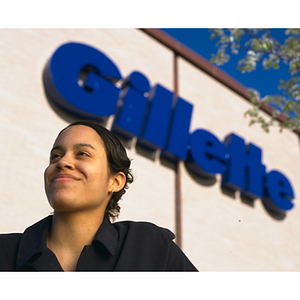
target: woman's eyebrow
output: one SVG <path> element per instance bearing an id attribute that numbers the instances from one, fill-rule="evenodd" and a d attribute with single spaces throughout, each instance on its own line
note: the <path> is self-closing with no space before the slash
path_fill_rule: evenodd
<path id="1" fill-rule="evenodd" d="M 96 149 L 90 144 L 84 143 L 78 143 L 73 145 L 73 149 L 77 149 L 83 147 L 88 147 L 94 150 Z M 50 153 L 51 153 L 55 150 L 63 150 L 63 147 L 59 145 L 55 146 L 54 146 L 51 151 Z"/>
<path id="2" fill-rule="evenodd" d="M 63 149 L 62 146 L 55 146 L 51 149 L 50 153 L 51 153 L 55 150 L 62 150 Z"/>
<path id="3" fill-rule="evenodd" d="M 75 149 L 83 147 L 88 147 L 95 150 L 95 149 L 91 144 L 83 143 L 80 143 L 76 144 L 72 147 Z"/>

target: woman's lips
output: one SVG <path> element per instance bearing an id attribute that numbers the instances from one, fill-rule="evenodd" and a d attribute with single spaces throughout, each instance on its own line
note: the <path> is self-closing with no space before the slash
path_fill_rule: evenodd
<path id="1" fill-rule="evenodd" d="M 56 175 L 52 181 L 55 182 L 61 182 L 74 181 L 78 180 L 77 178 L 69 174 L 59 174 L 57 175 Z"/>

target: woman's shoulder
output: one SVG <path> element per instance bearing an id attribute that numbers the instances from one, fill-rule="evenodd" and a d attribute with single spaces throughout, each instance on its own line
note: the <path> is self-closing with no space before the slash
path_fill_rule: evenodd
<path id="1" fill-rule="evenodd" d="M 119 221 L 112 224 L 119 231 L 119 240 L 125 240 L 130 246 L 134 246 L 131 250 L 134 248 L 134 253 L 145 254 L 147 257 L 147 261 L 153 263 L 152 267 L 155 265 L 154 262 L 160 261 L 158 269 L 164 266 L 165 270 L 175 271 L 190 270 L 196 271 L 196 269 L 178 246 L 173 241 L 175 237 L 174 233 L 168 229 L 146 221 Z"/>
<path id="2" fill-rule="evenodd" d="M 7 234 L 0 234 L 0 271 L 4 271 L 6 270 L 10 271 L 15 269 L 15 264 L 19 245 L 22 235 L 21 233 L 9 233 Z"/>
<path id="3" fill-rule="evenodd" d="M 7 253 L 7 254 L 11 252 L 15 252 L 19 245 L 21 237 L 22 237 L 22 233 L 7 233 L 5 234 L 0 234 L 0 255 L 3 255 L 3 253 Z"/>
<path id="4" fill-rule="evenodd" d="M 50 222 L 52 217 L 53 216 L 49 216 L 45 218 L 41 220 L 40 220 L 26 228 L 24 232 L 22 233 L 4 233 L 0 234 L 0 256 L 3 252 L 7 253 L 10 251 L 12 252 L 17 251 L 23 236 L 24 238 L 26 235 L 33 238 L 44 228 L 45 231 L 48 228 L 46 222 Z M 29 242 L 33 242 L 31 238 Z"/>
<path id="5" fill-rule="evenodd" d="M 13 243 L 18 243 L 21 237 L 22 237 L 22 233 L 2 233 L 4 234 L 0 234 L 0 244 L 5 243 L 5 244 L 10 242 Z"/>
<path id="6" fill-rule="evenodd" d="M 119 232 L 129 234 L 133 234 L 137 236 L 135 237 L 145 237 L 145 236 L 157 238 L 160 237 L 169 240 L 173 240 L 175 237 L 174 233 L 170 230 L 164 227 L 159 226 L 151 222 L 145 221 L 137 221 L 126 220 L 122 221 L 118 221 L 114 223 L 113 224 L 113 225 Z"/>

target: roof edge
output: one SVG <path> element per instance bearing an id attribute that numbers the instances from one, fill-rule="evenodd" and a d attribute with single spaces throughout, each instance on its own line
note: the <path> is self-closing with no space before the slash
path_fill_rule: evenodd
<path id="1" fill-rule="evenodd" d="M 186 60 L 226 86 L 244 98 L 249 102 L 249 97 L 248 92 L 246 87 L 219 68 L 211 63 L 206 59 L 183 44 L 159 29 L 153 28 L 140 28 L 140 30 L 144 32 L 161 43 Z M 261 108 L 262 110 L 271 116 L 276 109 L 268 104 L 264 104 Z M 277 121 L 282 123 L 288 120 L 287 117 L 281 114 L 277 117 Z M 294 130 L 294 132 L 300 135 L 300 130 Z"/>

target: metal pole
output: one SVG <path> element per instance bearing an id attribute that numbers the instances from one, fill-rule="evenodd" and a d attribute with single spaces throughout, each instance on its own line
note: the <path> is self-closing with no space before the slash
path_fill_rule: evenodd
<path id="1" fill-rule="evenodd" d="M 175 226 L 176 244 L 180 247 L 182 247 L 182 209 L 181 188 L 181 173 L 180 162 L 178 162 L 177 164 L 176 162 L 175 177 Z M 173 68 L 173 73 L 174 95 L 174 100 L 176 101 L 178 94 L 178 56 L 175 51 L 174 53 Z"/>

